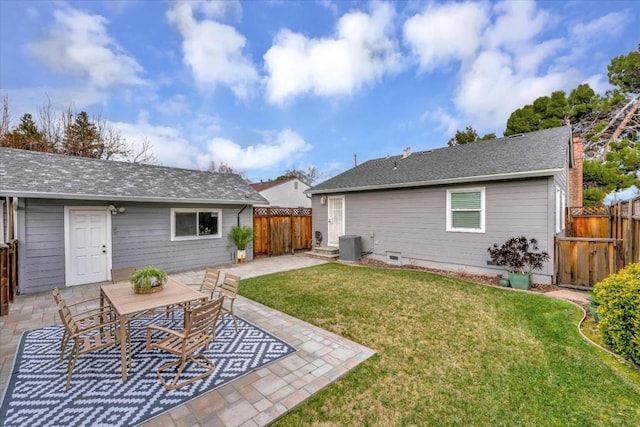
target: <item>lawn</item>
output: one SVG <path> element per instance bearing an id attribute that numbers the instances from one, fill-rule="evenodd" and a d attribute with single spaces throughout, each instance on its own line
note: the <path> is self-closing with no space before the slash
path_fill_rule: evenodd
<path id="1" fill-rule="evenodd" d="M 243 280 L 241 290 L 242 295 L 374 349 L 377 354 L 278 421 L 277 425 L 369 425 L 373 426 L 418 425 L 536 425 L 581 426 L 640 425 L 640 371 L 624 365 L 584 341 L 576 329 L 583 312 L 572 304 L 533 294 L 511 291 L 418 271 L 349 266 L 332 263 L 315 267 Z"/>

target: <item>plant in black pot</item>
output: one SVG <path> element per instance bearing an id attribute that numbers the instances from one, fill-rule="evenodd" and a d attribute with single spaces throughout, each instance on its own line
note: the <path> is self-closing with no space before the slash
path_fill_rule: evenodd
<path id="1" fill-rule="evenodd" d="M 500 246 L 495 244 L 487 249 L 494 264 L 505 268 L 508 272 L 509 283 L 513 288 L 529 290 L 531 285 L 531 275 L 532 271 L 542 269 L 544 263 L 550 259 L 549 254 L 543 251 L 539 251 L 538 243 L 536 239 L 528 239 L 524 236 L 511 238 Z"/>

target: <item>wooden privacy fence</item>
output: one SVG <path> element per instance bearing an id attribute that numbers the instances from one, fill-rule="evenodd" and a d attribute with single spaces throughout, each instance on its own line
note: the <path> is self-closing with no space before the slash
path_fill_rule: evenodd
<path id="1" fill-rule="evenodd" d="M 270 256 L 295 253 L 295 251 L 308 249 L 312 249 L 312 208 L 305 208 L 255 207 L 253 218 L 254 229 L 256 233 L 253 246 L 254 257 L 262 255 Z"/>
<path id="2" fill-rule="evenodd" d="M 619 202 L 611 206 L 611 237 L 622 240 L 623 244 L 622 250 L 623 254 L 624 266 L 640 261 L 640 197 L 635 198 L 624 202 Z"/>
<path id="3" fill-rule="evenodd" d="M 589 238 L 567 237 L 556 237 L 556 262 L 558 283 L 570 287 L 590 289 L 598 282 L 618 270 L 622 263 L 620 247 L 622 242 L 618 240 L 609 238 Z"/>
<path id="4" fill-rule="evenodd" d="M 640 262 L 640 196 L 630 200 L 616 203 L 611 206 L 568 208 L 567 223 L 567 233 L 569 238 L 556 238 L 556 256 L 557 279 L 559 284 L 568 286 L 590 288 L 609 274 L 614 273 L 631 263 Z"/>
<path id="5" fill-rule="evenodd" d="M 0 244 L 0 316 L 8 315 L 9 311 L 9 304 L 13 302 L 17 291 L 17 268 L 18 262 L 17 258 L 18 240 L 13 240 L 5 244 Z"/>

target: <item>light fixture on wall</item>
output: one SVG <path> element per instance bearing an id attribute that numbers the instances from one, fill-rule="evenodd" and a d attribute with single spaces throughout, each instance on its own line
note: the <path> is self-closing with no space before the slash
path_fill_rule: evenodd
<path id="1" fill-rule="evenodd" d="M 321 194 L 320 201 L 321 205 L 326 205 L 327 201 L 327 196 L 323 194 L 322 196 Z"/>
<path id="2" fill-rule="evenodd" d="M 113 205 L 109 205 L 108 208 L 112 215 L 116 215 L 119 213 L 123 213 L 126 211 L 125 207 L 117 207 Z"/>

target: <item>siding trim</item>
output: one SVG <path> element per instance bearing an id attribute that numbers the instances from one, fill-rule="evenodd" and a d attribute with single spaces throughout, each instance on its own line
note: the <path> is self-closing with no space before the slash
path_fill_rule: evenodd
<path id="1" fill-rule="evenodd" d="M 227 205 L 248 204 L 257 204 L 264 203 L 264 200 L 255 200 L 251 199 L 233 200 L 201 199 L 182 199 L 155 197 L 133 196 L 105 195 L 78 194 L 76 193 L 48 193 L 40 192 L 20 191 L 2 190 L 2 193 L 8 196 L 39 199 L 56 199 L 75 200 L 98 201 L 117 201 L 140 202 L 177 203 L 204 204 L 223 204 Z"/>
<path id="2" fill-rule="evenodd" d="M 532 178 L 538 178 L 551 176 L 564 171 L 564 167 L 551 169 L 541 170 L 511 173 L 496 174 L 465 177 L 460 177 L 428 181 L 410 182 L 364 186 L 348 187 L 341 188 L 315 189 L 306 190 L 305 193 L 310 194 L 334 193 L 343 192 L 349 192 L 369 190 L 379 190 L 428 186 L 433 186 L 447 184 L 470 183 L 482 181 L 490 181 L 511 179 Z"/>

